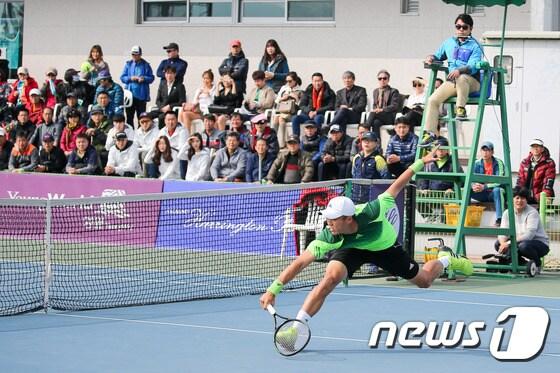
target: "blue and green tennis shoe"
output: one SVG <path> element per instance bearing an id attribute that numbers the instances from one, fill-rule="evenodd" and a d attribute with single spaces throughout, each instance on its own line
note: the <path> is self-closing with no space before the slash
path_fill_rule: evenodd
<path id="1" fill-rule="evenodd" d="M 438 258 L 446 256 L 449 258 L 449 264 L 448 269 L 460 272 L 467 276 L 473 275 L 473 265 L 471 261 L 467 258 L 463 256 L 460 256 L 449 250 L 443 250 L 438 253 Z"/>

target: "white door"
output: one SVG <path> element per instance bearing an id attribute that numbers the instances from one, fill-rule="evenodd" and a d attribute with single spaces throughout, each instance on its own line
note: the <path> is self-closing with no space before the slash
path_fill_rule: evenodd
<path id="1" fill-rule="evenodd" d="M 557 173 L 559 169 L 560 149 L 560 126 L 557 118 L 558 106 L 560 102 L 560 40 L 533 40 L 529 39 L 524 41 L 524 49 L 523 102 L 521 109 L 522 113 L 521 150 L 525 157 L 529 153 L 529 141 L 535 138 L 542 139 L 556 163 Z"/>

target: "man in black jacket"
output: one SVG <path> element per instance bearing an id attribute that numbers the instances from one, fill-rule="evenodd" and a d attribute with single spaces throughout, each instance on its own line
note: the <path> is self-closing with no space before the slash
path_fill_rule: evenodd
<path id="1" fill-rule="evenodd" d="M 326 81 L 323 80 L 323 75 L 317 72 L 312 75 L 312 81 L 303 94 L 299 103 L 299 107 L 302 113 L 292 118 L 292 130 L 295 135 L 300 135 L 300 125 L 306 121 L 313 120 L 317 128 L 321 128 L 324 122 L 325 111 L 334 110 L 336 97 L 334 92 Z"/>
<path id="2" fill-rule="evenodd" d="M 67 161 L 63 151 L 58 147 L 54 145 L 55 138 L 49 133 L 45 133 L 42 138 L 42 146 L 39 153 L 39 159 L 37 167 L 33 170 L 36 172 L 51 173 L 63 173 L 66 166 Z"/>
<path id="3" fill-rule="evenodd" d="M 355 77 L 354 73 L 350 71 L 343 72 L 343 78 L 344 87 L 336 93 L 335 109 L 336 111 L 331 123 L 339 125 L 342 132 L 346 132 L 346 126 L 350 123 L 359 123 L 360 121 L 361 113 L 365 110 L 367 103 L 367 94 L 365 88 L 355 85 Z"/>
<path id="4" fill-rule="evenodd" d="M 219 67 L 220 77 L 227 73 L 234 79 L 236 86 L 236 91 L 239 93 L 246 94 L 246 85 L 249 63 L 248 59 L 245 56 L 241 46 L 241 42 L 238 40 L 232 40 L 230 43 L 230 47 L 231 51 L 229 55 L 222 63 Z"/>
<path id="5" fill-rule="evenodd" d="M 166 112 L 173 110 L 174 107 L 181 106 L 186 100 L 186 94 L 184 84 L 180 82 L 176 79 L 176 68 L 173 66 L 166 66 L 164 74 L 165 74 L 164 79 L 161 80 L 156 97 L 156 103 L 157 109 L 150 114 L 152 118 L 159 115 L 159 123 L 163 123 L 163 117 Z"/>
<path id="6" fill-rule="evenodd" d="M 318 166 L 319 181 L 337 179 L 343 179 L 349 176 L 351 168 L 350 156 L 352 144 L 352 138 L 343 132 L 339 125 L 333 124 L 329 132 L 329 138 L 326 143 L 322 153 L 321 160 Z"/>

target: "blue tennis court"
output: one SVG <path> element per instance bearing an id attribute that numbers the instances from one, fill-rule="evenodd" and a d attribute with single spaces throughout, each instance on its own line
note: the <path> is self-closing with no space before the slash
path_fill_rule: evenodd
<path id="1" fill-rule="evenodd" d="M 438 284 L 433 289 L 421 290 L 402 283 L 389 287 L 378 280 L 368 284 L 351 284 L 349 288 L 338 287 L 328 299 L 320 313 L 311 320 L 312 339 L 306 349 L 298 355 L 288 358 L 280 356 L 274 348 L 272 340 L 272 317 L 258 308 L 258 295 L 157 305 L 74 312 L 40 312 L 2 318 L 0 324 L 0 368 L 7 372 L 174 372 L 178 371 L 237 372 L 311 372 L 338 371 L 366 372 L 377 371 L 408 372 L 412 369 L 419 371 L 492 372 L 502 370 L 510 372 L 533 371 L 548 372 L 556 368 L 560 362 L 560 297 L 517 295 L 504 295 L 473 290 L 463 291 L 463 285 L 449 286 Z M 423 321 L 486 321 L 487 327 L 480 335 L 481 343 L 478 348 L 432 349 L 425 346 L 419 349 L 387 348 L 369 349 L 368 342 L 373 325 L 380 321 L 394 321 L 398 325 L 414 320 Z M 551 320 L 546 343 L 540 355 L 530 362 L 501 362 L 491 357 L 489 343 L 496 318 L 504 309 L 514 306 L 538 306 L 546 309 Z M 296 314 L 308 290 L 298 290 L 282 293 L 276 305 L 279 313 L 291 316 Z"/>

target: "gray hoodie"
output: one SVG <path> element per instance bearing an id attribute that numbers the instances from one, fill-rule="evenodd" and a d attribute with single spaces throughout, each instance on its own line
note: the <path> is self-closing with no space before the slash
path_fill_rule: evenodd
<path id="1" fill-rule="evenodd" d="M 523 211 L 519 213 L 515 213 L 515 220 L 517 241 L 537 240 L 542 242 L 548 246 L 549 244 L 549 239 L 540 220 L 539 212 L 533 207 L 528 204 Z M 504 212 L 502 217 L 501 228 L 509 228 L 509 209 Z M 508 239 L 506 236 L 499 236 L 499 238 Z"/>

